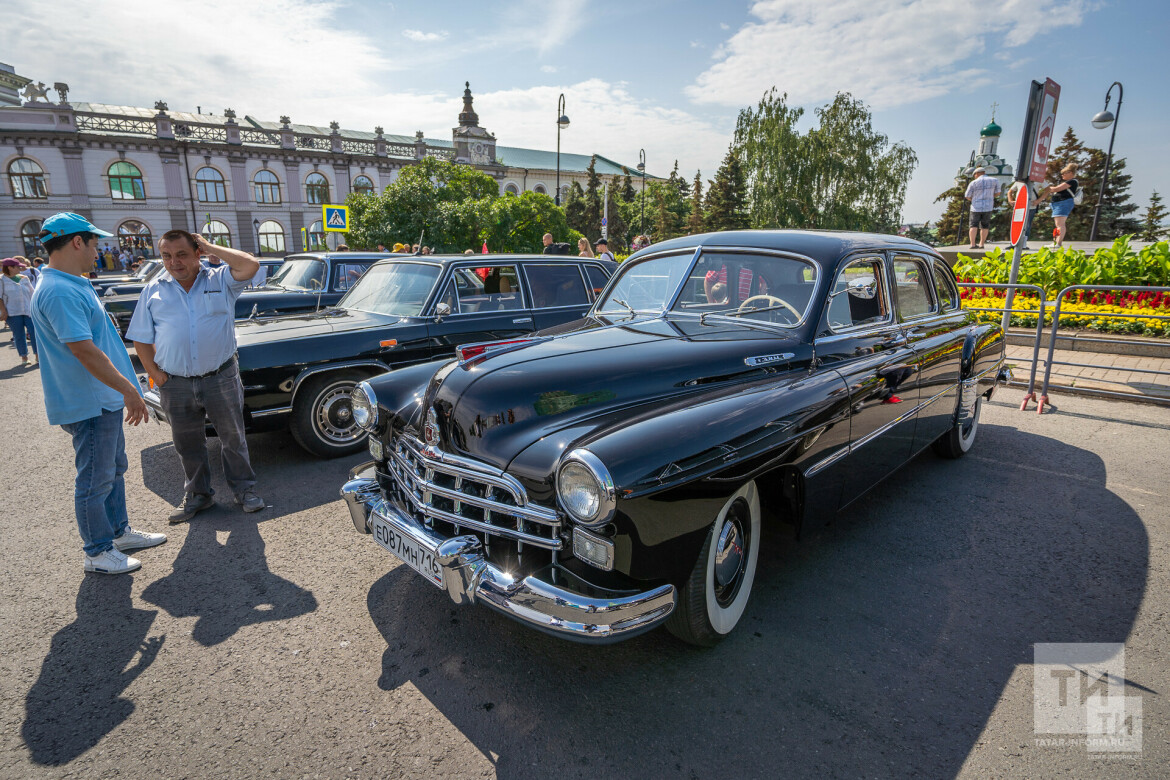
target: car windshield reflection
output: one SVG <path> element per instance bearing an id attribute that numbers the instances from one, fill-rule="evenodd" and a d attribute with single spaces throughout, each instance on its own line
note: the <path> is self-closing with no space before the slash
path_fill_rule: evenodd
<path id="1" fill-rule="evenodd" d="M 716 315 L 745 318 L 787 327 L 800 323 L 806 315 L 817 280 L 817 267 L 809 262 L 792 258 L 760 254 L 716 251 L 702 253 L 696 261 L 692 252 L 653 258 L 622 268 L 604 300 L 598 304 L 595 312 L 616 315 L 639 313 L 659 313 L 667 311 L 709 316 Z"/>
<path id="2" fill-rule="evenodd" d="M 372 266 L 354 285 L 338 304 L 339 308 L 362 311 L 393 316 L 420 316 L 442 271 L 438 266 L 420 263 L 399 263 L 379 263 Z"/>
<path id="3" fill-rule="evenodd" d="M 290 258 L 284 262 L 272 277 L 267 281 L 267 286 L 276 286 L 287 289 L 319 290 L 325 286 L 327 267 L 324 261 L 316 258 Z"/>

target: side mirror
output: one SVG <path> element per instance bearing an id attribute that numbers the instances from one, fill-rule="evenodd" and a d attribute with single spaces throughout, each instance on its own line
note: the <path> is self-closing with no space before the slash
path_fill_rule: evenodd
<path id="1" fill-rule="evenodd" d="M 850 296 L 863 300 L 871 300 L 877 297 L 877 283 L 875 277 L 860 277 L 849 281 L 847 285 L 847 291 Z"/>
<path id="2" fill-rule="evenodd" d="M 441 322 L 443 319 L 451 314 L 451 306 L 445 302 L 441 302 L 436 305 L 435 312 L 435 322 Z"/>

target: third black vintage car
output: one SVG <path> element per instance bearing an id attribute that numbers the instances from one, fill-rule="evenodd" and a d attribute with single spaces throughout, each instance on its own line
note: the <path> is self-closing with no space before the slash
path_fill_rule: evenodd
<path id="1" fill-rule="evenodd" d="M 391 256 L 385 253 L 324 252 L 288 256 L 282 260 L 271 258 L 258 258 L 262 267 L 258 274 L 265 274 L 265 283 L 245 290 L 236 301 L 236 318 L 316 310 L 336 304 L 369 266 L 381 259 Z M 145 285 L 141 283 L 136 291 L 127 290 L 128 294 L 103 297 L 102 301 L 120 333 L 124 337 L 137 305 L 140 291 Z"/>
<path id="2" fill-rule="evenodd" d="M 304 314 L 248 319 L 236 322 L 240 374 L 245 394 L 245 423 L 251 432 L 288 426 L 304 449 L 325 458 L 361 451 L 367 433 L 354 423 L 349 396 L 357 382 L 387 370 L 454 355 L 457 346 L 471 342 L 525 337 L 539 330 L 582 318 L 617 266 L 611 261 L 589 258 L 559 259 L 510 255 L 440 256 L 398 256 L 374 264 L 336 306 Z M 156 392 L 150 390 L 145 399 L 158 419 L 166 421 Z"/>
<path id="3" fill-rule="evenodd" d="M 855 500 L 926 447 L 952 459 L 968 452 L 976 437 L 982 405 L 1000 376 L 1004 355 L 1002 331 L 962 310 L 954 276 L 937 252 L 919 242 L 888 235 L 786 231 L 741 231 L 679 238 L 646 249 L 626 260 L 585 319 L 523 339 L 465 346 L 458 359 L 406 368 L 360 383 L 351 395 L 354 419 L 370 433 L 371 462 L 355 468 L 343 490 L 354 525 L 458 603 L 482 603 L 538 629 L 581 641 L 615 641 L 663 624 L 685 641 L 708 646 L 731 632 L 743 617 L 757 572 L 762 524 L 767 518 L 807 530 Z"/>

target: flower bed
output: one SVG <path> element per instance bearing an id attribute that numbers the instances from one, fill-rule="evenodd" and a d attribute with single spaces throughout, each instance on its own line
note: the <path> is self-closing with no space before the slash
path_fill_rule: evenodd
<path id="1" fill-rule="evenodd" d="M 1108 333 L 1163 337 L 1170 337 L 1170 320 L 1158 320 L 1156 316 L 1170 316 L 1170 293 L 1134 293 L 1079 290 L 1067 295 L 1061 307 L 1061 328 L 1082 328 Z M 963 308 L 1004 309 L 1006 291 L 972 288 L 960 288 Z M 1011 307 L 1018 310 L 1032 309 L 1034 313 L 1016 313 L 1011 316 L 1011 326 L 1033 327 L 1037 326 L 1039 297 L 1034 294 L 1017 292 Z M 977 312 L 980 321 L 999 322 L 1003 315 L 990 312 Z M 1050 301 L 1045 312 L 1045 326 L 1051 325 L 1054 302 Z M 1140 318 L 1108 318 L 1108 314 L 1144 315 Z"/>

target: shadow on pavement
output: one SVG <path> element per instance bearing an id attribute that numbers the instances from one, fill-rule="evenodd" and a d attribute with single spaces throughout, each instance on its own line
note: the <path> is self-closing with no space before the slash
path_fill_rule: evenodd
<path id="1" fill-rule="evenodd" d="M 158 611 L 133 608 L 131 597 L 132 576 L 109 576 L 92 573 L 84 576 L 77 598 L 77 620 L 61 629 L 53 638 L 39 677 L 27 695 L 22 735 L 35 763 L 54 766 L 64 765 L 84 753 L 131 715 L 136 705 L 121 693 L 155 660 L 165 637 L 146 637 Z"/>
<path id="2" fill-rule="evenodd" d="M 264 520 L 313 508 L 339 500 L 339 487 L 346 482 L 350 468 L 370 458 L 364 451 L 356 455 L 332 460 L 323 460 L 308 453 L 299 446 L 287 431 L 266 432 L 247 436 L 250 458 L 258 480 L 256 489 L 269 506 L 257 519 Z M 184 477 L 181 462 L 170 441 L 142 449 L 140 457 L 144 486 L 171 505 L 179 505 L 184 493 Z M 232 495 L 223 475 L 220 443 L 216 437 L 209 437 L 208 445 L 213 487 L 218 501 L 230 504 Z M 167 438 L 170 434 L 169 427 L 164 426 Z"/>
<path id="3" fill-rule="evenodd" d="M 211 646 L 229 639 L 243 626 L 298 617 L 316 610 L 317 601 L 311 592 L 269 571 L 264 551 L 265 546 L 254 517 L 218 507 L 199 513 L 190 523 L 185 541 L 175 561 L 172 573 L 151 583 L 143 592 L 143 599 L 162 608 L 174 617 L 197 617 L 192 637 L 203 646 Z M 226 543 L 221 545 L 216 532 L 228 532 Z"/>
<path id="4" fill-rule="evenodd" d="M 490 761 L 495 753 L 498 777 L 547 776 L 676 776 L 780 777 L 794 775 L 956 776 L 978 739 L 1016 666 L 1031 665 L 1036 642 L 1125 642 L 1147 584 L 1148 538 L 1141 520 L 1126 502 L 1105 488 L 1105 465 L 1095 453 L 1002 426 L 983 425 L 975 451 L 989 457 L 947 462 L 926 454 L 896 473 L 815 537 L 797 543 L 779 528 L 765 535 L 754 596 L 737 631 L 715 649 L 703 650 L 683 645 L 661 630 L 612 646 L 589 647 L 552 639 L 479 607 L 454 608 L 444 594 L 401 565 L 376 582 L 367 596 L 370 616 L 387 641 L 378 686 L 389 691 L 411 682 Z M 1035 474 L 1012 466 L 1039 453 L 1079 480 L 1040 485 Z M 1019 738 L 1032 739 L 1030 712 Z"/>

